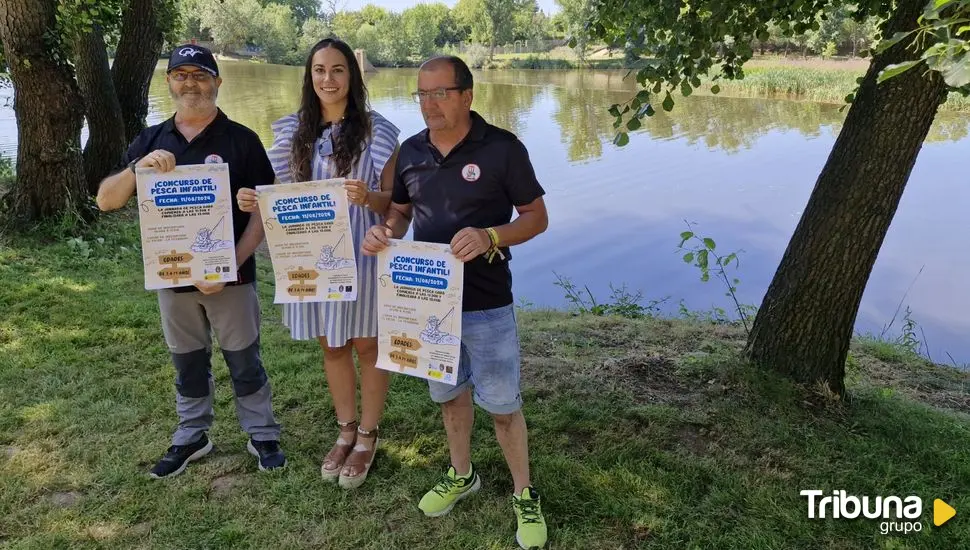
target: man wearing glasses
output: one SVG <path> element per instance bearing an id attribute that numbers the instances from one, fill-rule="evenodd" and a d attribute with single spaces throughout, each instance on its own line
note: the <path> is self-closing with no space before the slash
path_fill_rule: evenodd
<path id="1" fill-rule="evenodd" d="M 240 211 L 235 201 L 231 201 L 238 280 L 232 283 L 208 283 L 200 281 L 191 286 L 159 290 L 158 297 L 163 331 L 176 371 L 176 406 L 179 422 L 166 455 L 151 469 L 150 476 L 162 479 L 180 474 L 190 462 L 207 455 L 214 448 L 207 435 L 213 420 L 214 387 L 211 376 L 211 329 L 215 332 L 231 375 L 238 420 L 250 437 L 247 448 L 257 458 L 260 471 L 283 467 L 286 459 L 278 444 L 280 429 L 272 410 L 272 390 L 259 353 L 259 305 L 255 287 L 254 251 L 264 236 L 260 216 Z M 136 191 L 135 167 L 145 167 L 167 172 L 182 164 L 228 163 L 233 197 L 239 188 L 273 184 L 276 177 L 258 135 L 230 119 L 215 104 L 222 80 L 214 57 L 208 49 L 189 43 L 175 48 L 169 60 L 166 80 L 176 109 L 174 115 L 163 123 L 144 129 L 130 145 L 115 173 L 101 182 L 96 200 L 101 211 L 121 209 Z"/>
<path id="2" fill-rule="evenodd" d="M 440 482 L 420 499 L 419 508 L 429 517 L 446 515 L 456 503 L 479 489 L 482 482 L 471 461 L 471 435 L 475 402 L 493 417 L 497 439 L 512 475 L 514 486 L 512 502 L 518 526 L 515 538 L 522 548 L 543 547 L 547 540 L 547 529 L 540 505 L 540 498 L 530 479 L 526 422 L 521 410 L 519 342 L 513 305 L 509 247 L 528 241 L 546 229 L 548 222 L 542 187 L 538 184 L 527 150 L 514 134 L 489 124 L 473 110 L 473 76 L 461 58 L 446 56 L 425 61 L 418 73 L 418 90 L 413 93 L 428 128 L 406 140 L 400 148 L 390 209 L 385 223 L 370 228 L 363 245 L 364 254 L 376 254 L 388 245 L 388 239 L 405 236 L 413 214 L 415 240 L 450 244 L 453 253 L 464 263 L 461 358 L 456 386 L 429 381 L 431 398 L 441 404 L 452 464 Z M 518 217 L 511 221 L 514 208 Z"/>

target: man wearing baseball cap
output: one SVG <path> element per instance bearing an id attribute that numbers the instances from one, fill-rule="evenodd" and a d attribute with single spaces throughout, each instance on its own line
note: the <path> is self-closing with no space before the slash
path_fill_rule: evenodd
<path id="1" fill-rule="evenodd" d="M 209 73 L 214 77 L 219 77 L 219 73 L 217 64 L 211 51 L 203 47 L 191 44 L 181 46 L 177 47 L 173 50 L 168 63 L 167 72 L 171 73 L 174 69 L 185 66 L 193 66 L 203 70 Z"/>
<path id="2" fill-rule="evenodd" d="M 151 469 L 151 477 L 164 478 L 180 474 L 190 462 L 202 458 L 214 448 L 206 434 L 212 426 L 214 389 L 210 362 L 212 345 L 210 331 L 215 333 L 231 376 L 238 420 L 250 437 L 246 449 L 257 458 L 260 471 L 284 467 L 286 459 L 279 445 L 280 428 L 272 411 L 272 389 L 260 357 L 259 344 L 260 309 L 255 286 L 254 251 L 264 236 L 260 215 L 241 212 L 236 202 L 231 200 L 238 281 L 231 283 L 210 283 L 200 280 L 190 286 L 158 290 L 162 329 L 176 370 L 176 409 L 179 421 L 166 455 Z M 104 211 L 122 208 L 136 192 L 135 167 L 145 167 L 167 172 L 182 164 L 228 163 L 232 197 L 240 188 L 274 184 L 275 175 L 262 143 L 253 131 L 227 117 L 215 104 L 222 80 L 215 60 L 210 50 L 192 43 L 174 47 L 167 68 L 166 81 L 176 109 L 172 118 L 144 130 L 133 140 L 118 167 L 118 171 L 101 182 L 96 203 Z"/>

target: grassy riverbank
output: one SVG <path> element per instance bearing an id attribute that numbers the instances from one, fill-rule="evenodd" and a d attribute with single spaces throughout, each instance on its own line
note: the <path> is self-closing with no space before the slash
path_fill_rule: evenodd
<path id="1" fill-rule="evenodd" d="M 718 95 L 729 97 L 768 97 L 843 104 L 846 97 L 855 90 L 858 78 L 863 77 L 868 67 L 868 59 L 851 59 L 845 60 L 772 56 L 754 58 L 745 65 L 745 78 L 737 81 L 719 81 L 720 91 Z M 516 54 L 496 55 L 493 61 L 486 65 L 486 70 L 521 69 L 554 70 L 585 69 L 636 69 L 648 62 L 645 60 L 630 64 L 619 55 L 603 55 L 581 62 L 567 49 L 561 48 L 552 52 L 540 54 Z M 946 103 L 939 110 L 970 112 L 970 97 L 964 97 L 956 93 L 951 93 Z M 694 92 L 700 95 L 711 95 L 709 82 Z"/>
<path id="2" fill-rule="evenodd" d="M 189 548 L 512 548 L 513 523 L 508 504 L 509 480 L 487 419 L 477 415 L 474 457 L 485 477 L 484 490 L 445 518 L 430 521 L 415 506 L 448 460 L 439 414 L 421 380 L 395 375 L 383 427 L 387 439 L 365 488 L 350 494 L 318 480 L 319 461 L 336 434 L 316 345 L 291 341 L 280 326 L 269 283 L 262 283 L 264 357 L 275 386 L 277 408 L 291 462 L 287 471 L 270 475 L 257 474 L 235 422 L 225 365 L 215 353 L 217 395 L 216 452 L 177 479 L 157 483 L 144 472 L 163 451 L 174 422 L 172 372 L 161 337 L 154 297 L 142 289 L 136 225 L 116 215 L 76 239 L 21 237 L 0 247 L 0 518 L 0 546 L 15 548 Z M 941 497 L 961 511 L 970 509 L 970 400 L 967 374 L 932 365 L 889 344 L 862 340 L 854 343 L 848 371 L 851 400 L 840 404 L 748 367 L 738 355 L 744 336 L 737 327 L 685 320 L 578 316 L 552 311 L 524 311 L 520 313 L 526 407 L 534 460 L 534 480 L 545 496 L 553 548 L 656 548 L 706 546 L 722 548 L 957 548 L 970 539 L 970 523 L 960 516 L 941 528 L 932 528 L 930 502 Z M 799 489 L 845 490 L 858 495 L 918 495 L 925 500 L 920 533 L 902 537 L 882 536 L 878 521 L 809 521 Z M 260 279 L 269 280 L 268 261 L 262 261 Z"/>
<path id="3" fill-rule="evenodd" d="M 448 462 L 439 410 L 429 401 L 423 381 L 395 374 L 382 430 L 387 440 L 365 487 L 350 494 L 319 480 L 319 462 L 337 433 L 315 343 L 292 342 L 279 324 L 279 307 L 272 304 L 268 260 L 261 261 L 264 359 L 271 375 L 290 465 L 284 473 L 258 474 L 236 424 L 226 370 L 217 352 L 213 363 L 217 388 L 216 452 L 173 481 L 149 480 L 145 471 L 164 450 L 174 422 L 172 372 L 161 335 L 154 296 L 142 289 L 138 231 L 130 216 L 112 216 L 77 238 L 19 237 L 0 246 L 0 469 L 0 548 L 232 548 L 497 549 L 514 547 L 508 475 L 488 421 L 479 413 L 474 431 L 474 457 L 485 478 L 483 490 L 446 517 L 431 521 L 419 513 L 415 504 Z M 960 548 L 970 539 L 970 458 L 969 374 L 934 365 L 887 343 L 855 341 L 848 367 L 851 399 L 839 403 L 748 367 L 738 354 L 744 337 L 740 328 L 692 320 L 579 316 L 549 310 L 520 312 L 526 409 L 533 455 L 534 479 L 546 499 L 552 549 L 695 548 Z M 809 520 L 801 489 L 844 490 L 857 495 L 919 495 L 924 501 L 920 533 L 883 537 L 878 520 Z M 932 527 L 932 499 L 942 498 L 957 508 L 958 516 L 943 528 Z"/>
<path id="4" fill-rule="evenodd" d="M 746 69 L 744 79 L 735 81 L 724 81 L 719 83 L 721 90 L 719 95 L 730 97 L 762 97 L 791 99 L 830 103 L 844 104 L 846 96 L 854 92 L 857 86 L 856 80 L 865 75 L 865 68 L 857 70 L 835 66 L 826 66 L 767 64 L 755 64 Z M 951 92 L 946 103 L 940 106 L 940 112 L 970 112 L 970 98 Z M 710 96 L 709 87 L 703 87 L 696 92 Z"/>

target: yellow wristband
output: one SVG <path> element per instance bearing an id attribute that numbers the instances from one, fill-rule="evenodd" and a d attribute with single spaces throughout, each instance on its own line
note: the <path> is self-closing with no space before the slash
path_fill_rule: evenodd
<path id="1" fill-rule="evenodd" d="M 485 229 L 490 239 L 492 247 L 499 247 L 499 238 L 497 232 L 494 228 L 489 227 Z"/>
<path id="2" fill-rule="evenodd" d="M 496 230 L 490 227 L 485 229 L 489 237 L 491 246 L 487 252 L 486 250 L 485 256 L 488 262 L 491 263 L 497 254 L 503 261 L 506 258 L 499 248 L 499 237 Z"/>

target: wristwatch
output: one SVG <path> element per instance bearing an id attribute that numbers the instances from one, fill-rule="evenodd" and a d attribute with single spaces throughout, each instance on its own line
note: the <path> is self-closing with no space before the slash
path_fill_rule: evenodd
<path id="1" fill-rule="evenodd" d="M 134 175 L 135 173 L 135 167 L 136 163 L 140 161 L 142 157 L 137 157 L 128 164 L 128 170 L 129 168 Z"/>

